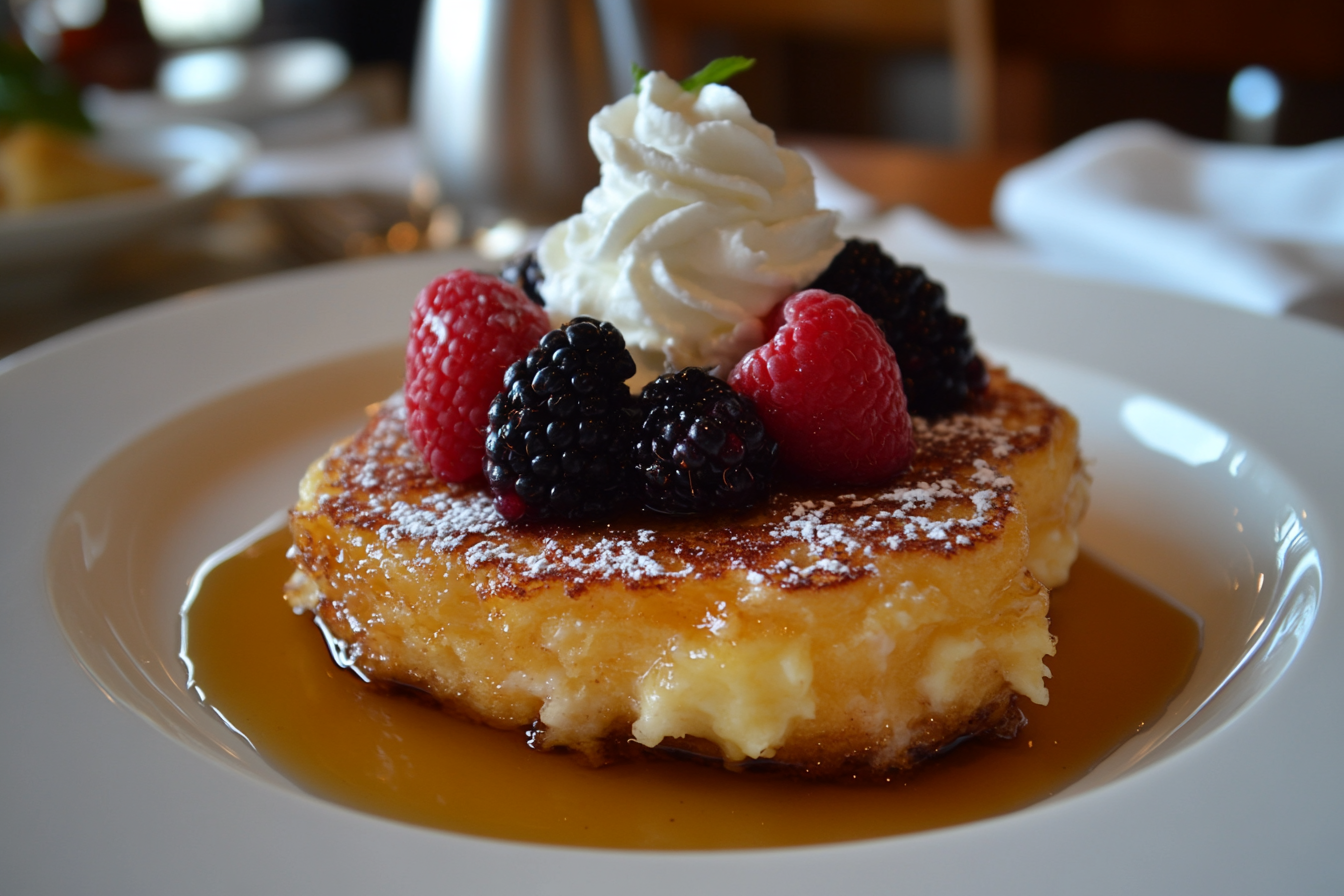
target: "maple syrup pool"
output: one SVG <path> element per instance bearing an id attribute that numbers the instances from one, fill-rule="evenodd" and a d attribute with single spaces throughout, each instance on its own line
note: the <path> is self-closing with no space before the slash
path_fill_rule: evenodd
<path id="1" fill-rule="evenodd" d="M 1200 625 L 1186 613 L 1083 552 L 1067 585 L 1051 592 L 1051 630 L 1059 639 L 1046 708 L 1022 701 L 1028 723 L 1014 740 L 972 740 L 917 769 L 876 784 L 821 783 L 651 759 L 591 769 L 565 755 L 531 751 L 520 733 L 495 730 L 458 719 L 421 700 L 371 685 L 334 664 L 311 614 L 295 615 L 281 594 L 293 566 L 285 557 L 290 533 L 281 529 L 206 570 L 184 617 L 184 652 L 204 700 L 243 734 L 267 762 L 305 791 L 342 805 L 397 820 L 467 834 L 541 843 L 637 849 L 714 849 L 776 847 L 872 838 L 948 826 L 1007 813 L 1047 798 L 1076 781 L 1126 739 L 1156 721 L 1189 677 L 1200 648 Z"/>

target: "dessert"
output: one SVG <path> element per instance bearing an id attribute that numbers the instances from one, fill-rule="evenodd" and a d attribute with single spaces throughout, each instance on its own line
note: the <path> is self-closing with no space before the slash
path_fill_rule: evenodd
<path id="1" fill-rule="evenodd" d="M 477 358 L 477 336 L 425 321 L 435 312 L 457 321 L 468 306 L 481 320 L 528 316 L 523 292 L 462 271 L 430 286 L 416 304 L 405 392 L 372 409 L 368 426 L 311 465 L 290 518 L 297 570 L 286 589 L 292 606 L 317 615 L 339 660 L 369 679 L 418 687 L 456 712 L 497 727 L 525 729 L 534 747 L 568 749 L 596 763 L 655 749 L 829 776 L 870 776 L 913 765 L 971 735 L 1016 733 L 1018 697 L 1047 702 L 1048 588 L 1067 579 L 1088 486 L 1072 415 L 976 356 L 963 319 L 947 312 L 940 287 L 861 244 L 841 244 L 830 213 L 816 211 L 807 167 L 752 119 L 735 93 L 715 83 L 692 91 L 656 72 L 643 77 L 636 94 L 596 115 L 591 132 L 604 177 L 580 214 L 550 230 L 522 276 L 558 326 L 500 374 L 498 395 L 484 408 L 486 389 L 425 381 L 421 363 L 444 347 Z M 466 437 L 441 443 L 426 418 L 479 419 L 489 420 L 482 448 Z M 907 414 L 905 382 L 926 410 Z"/>
<path id="2" fill-rule="evenodd" d="M 0 209 L 23 211 L 49 204 L 148 187 L 158 182 L 155 177 L 99 157 L 84 138 L 94 130 L 81 108 L 77 89 L 57 68 L 45 65 L 25 48 L 0 40 Z"/>
<path id="3" fill-rule="evenodd" d="M 835 774 L 907 766 L 961 735 L 1014 726 L 1013 693 L 1045 703 L 1043 656 L 1052 654 L 1047 593 L 1027 568 L 1033 519 L 1067 523 L 1080 489 L 1073 419 L 1034 392 L 996 374 L 979 412 L 915 426 L 919 452 L 911 469 L 893 484 L 836 492 L 778 492 L 758 511 L 708 518 L 637 515 L 605 523 L 543 522 L 519 527 L 500 518 L 485 487 L 444 483 L 434 477 L 404 433 L 404 405 L 395 400 L 378 407 L 368 427 L 311 468 L 291 520 L 300 572 L 291 586 L 290 601 L 316 613 L 365 676 L 419 687 L 467 715 L 496 725 L 531 729 L 536 746 L 571 748 L 599 761 L 639 746 L 675 746 L 732 760 L 768 758 Z M 1055 540 L 1055 551 L 1036 549 L 1040 567 L 1068 567 L 1071 551 Z"/>

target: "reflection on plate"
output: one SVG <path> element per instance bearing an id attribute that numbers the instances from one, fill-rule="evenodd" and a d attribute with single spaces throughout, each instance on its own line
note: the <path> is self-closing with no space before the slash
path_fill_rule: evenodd
<path id="1" fill-rule="evenodd" d="M 426 257 L 340 267 L 222 289 L 217 300 L 173 304 L 21 356 L 0 372 L 0 414 L 18 414 L 33 425 L 0 437 L 21 474 L 0 472 L 0 501 L 22 510 L 0 557 L 18 599 L 0 633 L 0 710 L 12 723 L 0 731 L 6 821 L 37 818 L 34 828 L 11 823 L 3 864 L 50 890 L 179 891 L 204 878 L 226 890 L 273 889 L 283 881 L 338 894 L 388 886 L 507 891 L 542 885 L 561 892 L 733 892 L 888 892 L 894 887 L 945 892 L 1128 892 L 1138 855 L 1157 890 L 1327 890 L 1344 878 L 1344 861 L 1330 845 L 1344 794 L 1334 754 L 1344 732 L 1337 681 L 1344 680 L 1344 630 L 1327 575 L 1341 554 L 1344 483 L 1333 474 L 1340 424 L 1314 411 L 1331 406 L 1328 384 L 1344 380 L 1344 341 L 1336 334 L 1285 321 L 1267 321 L 1135 290 L 963 267 L 940 271 L 990 353 L 1079 413 L 1097 484 L 1083 539 L 1090 550 L 1195 611 L 1204 621 L 1204 651 L 1189 685 L 1159 724 L 1135 737 L 1065 795 L 1013 815 L 922 835 L 803 850 L 667 855 L 546 849 L 431 832 L 350 813 L 300 794 L 183 691 L 175 610 L 198 561 L 289 501 L 299 473 L 327 441 L 358 425 L 359 403 L 379 397 L 396 379 L 396 368 L 359 373 L 360 360 L 401 339 L 411 296 L 430 276 L 460 261 Z M 233 412 L 237 438 L 185 440 L 177 450 L 144 453 L 155 432 L 187 431 L 247 389 L 257 398 Z M 55 831 L 86 863 L 43 862 L 44 832 Z M 334 380 L 296 405 L 285 395 L 325 363 Z M 153 724 L 106 704 L 86 678 L 71 674 L 70 647 L 112 700 Z M 39 594 L 31 556 L 46 556 L 50 604 Z M 57 425 L 34 411 L 48 402 L 68 410 Z M 1270 373 L 1302 371 L 1287 392 Z"/>
<path id="2" fill-rule="evenodd" d="M 203 213 L 255 152 L 255 141 L 245 129 L 223 123 L 197 122 L 126 127 L 104 126 L 95 142 L 97 153 L 113 161 L 160 176 L 157 186 L 82 200 L 69 201 L 22 212 L 0 212 L 0 303 L 51 293 L 77 276 L 84 264 L 96 256 L 163 227 L 189 220 Z"/>

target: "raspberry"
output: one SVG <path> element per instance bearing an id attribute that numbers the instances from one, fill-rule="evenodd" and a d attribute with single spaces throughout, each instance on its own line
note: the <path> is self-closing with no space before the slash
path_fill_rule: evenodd
<path id="1" fill-rule="evenodd" d="M 579 316 L 561 328 L 545 334 L 538 346 L 506 370 L 503 389 L 489 406 L 489 432 L 485 441 L 484 471 L 496 498 L 496 509 L 507 519 L 559 517 L 594 520 L 615 510 L 627 498 L 631 447 L 635 426 L 633 400 L 624 381 L 635 373 L 635 365 L 618 330 L 611 324 Z"/>
<path id="2" fill-rule="evenodd" d="M 496 278 L 460 269 L 433 281 L 420 294 L 413 309 L 407 350 L 405 392 L 408 434 L 436 475 L 448 482 L 466 482 L 480 475 L 488 409 L 503 383 L 506 368 L 530 350 L 551 326 L 545 312 L 514 287 Z"/>
<path id="3" fill-rule="evenodd" d="M 903 385 L 912 415 L 935 416 L 962 410 L 972 397 L 987 388 L 988 376 L 983 360 L 977 355 L 965 318 L 947 310 L 944 286 L 928 278 L 920 267 L 900 265 L 875 243 L 851 239 L 808 289 L 821 289 L 848 297 L 874 318 L 895 352 L 903 377 Z"/>
<path id="4" fill-rule="evenodd" d="M 767 496 L 777 448 L 749 399 L 734 392 L 728 384 L 698 368 L 690 368 L 662 376 L 645 386 L 639 401 L 644 420 L 635 445 L 636 486 L 648 509 L 668 513 L 694 513 L 751 506 Z"/>
<path id="5" fill-rule="evenodd" d="M 539 292 L 539 286 L 545 277 L 534 251 L 528 252 L 515 256 L 506 262 L 500 275 L 502 279 L 520 288 L 526 296 L 539 306 L 544 306 L 545 302 Z"/>
<path id="6" fill-rule="evenodd" d="M 808 290 L 790 297 L 783 306 L 783 323 L 770 341 L 744 356 L 731 373 L 728 384 L 755 401 L 769 434 L 779 442 L 780 464 L 795 474 L 841 484 L 875 483 L 888 479 L 908 466 L 914 454 L 912 429 L 895 354 L 870 317 L 851 300 L 819 290 Z"/>

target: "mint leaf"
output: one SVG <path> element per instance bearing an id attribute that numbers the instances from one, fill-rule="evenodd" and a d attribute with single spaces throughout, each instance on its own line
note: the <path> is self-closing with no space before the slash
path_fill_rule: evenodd
<path id="1" fill-rule="evenodd" d="M 644 68 L 637 62 L 631 62 L 631 71 L 634 82 L 634 88 L 636 92 L 639 90 L 640 84 L 644 76 L 649 74 L 649 70 Z"/>
<path id="2" fill-rule="evenodd" d="M 739 56 L 730 56 L 716 59 L 694 74 L 680 82 L 683 89 L 689 92 L 694 92 L 711 83 L 722 83 L 731 77 L 754 66 L 755 59 Z"/>

